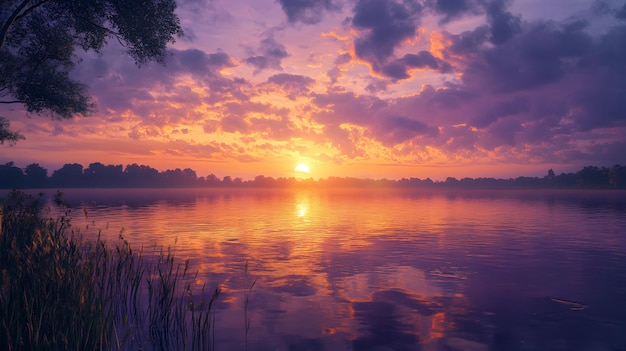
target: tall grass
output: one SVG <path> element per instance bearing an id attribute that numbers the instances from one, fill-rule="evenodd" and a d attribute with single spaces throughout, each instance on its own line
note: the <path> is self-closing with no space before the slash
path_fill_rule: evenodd
<path id="1" fill-rule="evenodd" d="M 169 249 L 151 253 L 135 252 L 121 234 L 119 242 L 111 249 L 98 235 L 96 239 L 88 241 L 82 239 L 72 231 L 67 211 L 55 217 L 42 208 L 42 196 L 34 197 L 14 190 L 4 199 L 0 212 L 0 349 L 9 350 L 213 350 L 214 317 L 212 307 L 219 294 L 219 289 L 208 293 L 204 287 L 197 297 L 192 293 L 191 284 L 197 277 L 188 271 L 188 263 L 177 260 Z M 57 196 L 56 203 L 62 203 Z"/>

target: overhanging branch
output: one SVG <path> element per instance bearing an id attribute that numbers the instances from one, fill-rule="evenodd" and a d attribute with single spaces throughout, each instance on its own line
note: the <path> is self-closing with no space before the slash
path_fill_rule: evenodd
<path id="1" fill-rule="evenodd" d="M 38 7 L 50 1 L 51 0 L 42 0 L 37 3 L 33 5 L 27 9 L 22 12 L 19 16 L 17 16 L 16 20 L 20 20 Z"/>
<path id="2" fill-rule="evenodd" d="M 24 0 L 13 12 L 6 21 L 2 27 L 0 34 L 0 51 L 5 43 L 8 32 L 10 28 L 15 22 L 31 12 L 38 7 L 51 0 L 42 0 L 35 4 L 24 10 L 29 3 L 31 3 L 31 0 Z"/>

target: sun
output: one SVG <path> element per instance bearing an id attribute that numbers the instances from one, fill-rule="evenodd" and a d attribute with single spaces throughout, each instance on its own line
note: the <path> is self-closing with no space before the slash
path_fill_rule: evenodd
<path id="1" fill-rule="evenodd" d="M 299 164 L 295 167 L 295 171 L 297 172 L 304 173 L 310 173 L 310 169 L 308 165 L 304 164 Z"/>

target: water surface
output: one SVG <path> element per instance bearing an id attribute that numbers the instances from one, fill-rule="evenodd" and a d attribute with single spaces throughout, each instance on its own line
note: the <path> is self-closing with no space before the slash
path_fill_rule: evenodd
<path id="1" fill-rule="evenodd" d="M 222 293 L 216 312 L 216 349 L 225 350 L 626 350 L 626 193 L 585 191 L 438 191 L 358 190 L 344 191 L 294 190 L 107 190 L 66 190 L 66 198 L 72 203 L 74 228 L 90 234 L 98 230 L 113 243 L 121 231 L 134 247 L 172 246 L 180 258 L 189 258 L 193 269 L 199 271 L 196 285 L 221 286 Z"/>

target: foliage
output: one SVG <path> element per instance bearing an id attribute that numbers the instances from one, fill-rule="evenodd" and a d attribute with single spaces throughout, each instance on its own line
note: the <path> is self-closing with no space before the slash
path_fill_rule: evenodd
<path id="1" fill-rule="evenodd" d="M 52 173 L 52 177 L 47 177 L 47 170 L 38 164 L 30 164 L 23 171 L 12 162 L 0 165 L 0 189 L 21 188 L 45 188 L 49 187 L 66 188 L 209 188 L 217 187 L 224 188 L 290 188 L 297 187 L 320 188 L 473 188 L 488 189 L 519 188 L 554 189 L 626 189 L 626 167 L 619 165 L 608 167 L 587 166 L 574 173 L 562 173 L 557 175 L 551 168 L 544 177 L 520 177 L 507 179 L 485 178 L 469 178 L 457 179 L 449 176 L 445 181 L 434 181 L 430 179 L 404 178 L 397 180 L 381 179 L 377 180 L 346 177 L 332 177 L 316 180 L 311 179 L 276 178 L 260 175 L 251 180 L 244 180 L 227 176 L 220 179 L 213 174 L 203 177 L 198 177 L 195 171 L 189 168 L 160 171 L 148 166 L 133 164 L 125 166 L 119 165 L 105 165 L 96 161 L 85 168 L 80 164 L 67 164 Z"/>
<path id="2" fill-rule="evenodd" d="M 14 145 L 18 140 L 23 140 L 25 137 L 18 132 L 16 132 L 9 130 L 10 122 L 5 118 L 0 116 L 0 146 L 6 142 L 10 145 Z"/>
<path id="3" fill-rule="evenodd" d="M 114 39 L 124 46 L 139 65 L 154 60 L 163 64 L 166 53 L 166 45 L 182 34 L 179 20 L 174 12 L 177 3 L 173 0 L 2 0 L 0 8 L 0 96 L 2 104 L 17 103 L 24 105 L 29 113 L 46 114 L 53 118 L 66 119 L 77 115 L 85 116 L 93 111 L 94 105 L 88 95 L 86 86 L 72 79 L 69 74 L 76 62 L 75 48 L 99 51 L 110 39 Z M 22 138 L 19 134 L 8 130 L 9 126 L 5 119 L 0 119 L 0 143 L 6 141 L 13 143 Z"/>
<path id="4" fill-rule="evenodd" d="M 0 210 L 0 349 L 11 350 L 208 350 L 212 348 L 211 340 L 213 324 L 212 306 L 220 290 L 205 296 L 203 287 L 199 298 L 192 294 L 190 283 L 196 277 L 187 271 L 187 263 L 178 263 L 169 249 L 151 256 L 134 252 L 124 239 L 112 250 L 100 239 L 90 242 L 83 241 L 72 233 L 67 210 L 55 219 L 43 216 L 42 193 L 35 197 L 15 191 L 9 193 Z M 59 192 L 55 202 L 62 203 Z"/>

